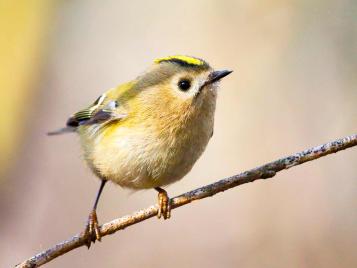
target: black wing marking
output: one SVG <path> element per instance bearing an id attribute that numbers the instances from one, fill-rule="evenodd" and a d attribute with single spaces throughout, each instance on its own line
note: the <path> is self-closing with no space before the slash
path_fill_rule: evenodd
<path id="1" fill-rule="evenodd" d="M 102 93 L 102 95 L 98 97 L 94 103 L 90 106 L 76 113 L 68 119 L 66 125 L 69 127 L 77 127 L 84 124 L 86 122 L 91 120 L 93 116 L 97 113 L 99 108 L 102 104 L 105 99 L 106 95 Z"/>
<path id="2" fill-rule="evenodd" d="M 83 125 L 89 125 L 101 123 L 108 121 L 117 120 L 124 118 L 127 114 L 118 114 L 115 109 L 119 106 L 117 101 L 109 101 L 103 108 L 99 109 L 97 107 L 93 106 L 81 111 L 77 113 L 73 116 L 69 118 L 67 122 L 67 126 L 73 127 L 77 127 Z"/>
<path id="3" fill-rule="evenodd" d="M 78 112 L 73 115 L 68 119 L 66 123 L 66 127 L 60 129 L 55 131 L 49 132 L 48 135 L 54 135 L 71 132 L 75 132 L 78 126 L 87 125 L 97 124 L 105 122 L 109 122 L 115 120 L 119 120 L 126 117 L 126 114 L 121 114 L 116 111 L 119 105 L 117 101 L 113 100 L 108 102 L 104 107 L 103 104 L 106 96 L 107 95 L 103 94 L 89 107 Z"/>

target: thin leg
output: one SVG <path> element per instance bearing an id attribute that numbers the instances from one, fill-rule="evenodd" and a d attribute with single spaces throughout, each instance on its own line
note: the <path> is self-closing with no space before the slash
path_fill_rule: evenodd
<path id="1" fill-rule="evenodd" d="M 93 210 L 96 210 L 98 203 L 99 200 L 104 187 L 107 181 L 108 180 L 102 180 L 101 183 L 100 187 L 97 193 L 97 194 L 93 208 Z"/>
<path id="2" fill-rule="evenodd" d="M 107 181 L 108 180 L 102 180 L 101 183 L 100 187 L 97 193 L 93 208 L 90 214 L 89 215 L 88 220 L 85 231 L 85 235 L 87 236 L 87 246 L 89 250 L 91 243 L 91 242 L 95 242 L 96 240 L 101 241 L 101 234 L 100 234 L 98 221 L 96 211 L 98 203 L 99 200 L 104 187 Z"/>
<path id="3" fill-rule="evenodd" d="M 171 208 L 170 199 L 166 191 L 163 189 L 159 187 L 155 187 L 155 190 L 159 192 L 158 195 L 158 199 L 159 209 L 157 217 L 160 218 L 161 218 L 162 215 L 165 220 L 170 218 L 171 214 Z"/>

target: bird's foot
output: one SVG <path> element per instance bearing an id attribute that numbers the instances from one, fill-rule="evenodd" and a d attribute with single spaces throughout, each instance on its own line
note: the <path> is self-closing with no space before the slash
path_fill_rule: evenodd
<path id="1" fill-rule="evenodd" d="M 84 237 L 87 239 L 86 244 L 88 248 L 89 249 L 91 245 L 92 241 L 94 244 L 96 240 L 101 241 L 101 236 L 98 221 L 97 217 L 96 210 L 92 210 L 90 214 L 89 215 L 88 219 L 84 233 Z"/>
<path id="2" fill-rule="evenodd" d="M 159 210 L 157 216 L 160 219 L 162 216 L 165 220 L 170 218 L 171 214 L 171 204 L 170 199 L 167 193 L 164 189 L 157 187 L 158 188 L 154 188 L 159 192 L 158 195 L 158 200 Z"/>

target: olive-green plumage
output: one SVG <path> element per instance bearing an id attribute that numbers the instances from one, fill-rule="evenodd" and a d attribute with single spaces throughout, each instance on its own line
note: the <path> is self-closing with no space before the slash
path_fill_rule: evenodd
<path id="1" fill-rule="evenodd" d="M 201 155 L 213 133 L 214 117 L 218 81 L 231 71 L 215 71 L 204 61 L 200 59 L 186 56 L 171 56 L 155 60 L 154 64 L 145 72 L 134 80 L 109 90 L 102 95 L 89 107 L 73 115 L 67 122 L 67 127 L 59 132 L 74 130 L 79 134 L 85 159 L 95 174 L 103 180 L 109 180 L 123 187 L 134 189 L 145 189 L 165 186 L 180 179 L 189 172 L 196 161 Z"/>

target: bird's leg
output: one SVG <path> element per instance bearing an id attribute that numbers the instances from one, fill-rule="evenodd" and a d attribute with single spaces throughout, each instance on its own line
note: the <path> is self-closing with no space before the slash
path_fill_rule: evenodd
<path id="1" fill-rule="evenodd" d="M 159 187 L 155 187 L 155 190 L 158 191 L 158 200 L 159 210 L 157 216 L 159 218 L 161 218 L 162 215 L 164 219 L 169 219 L 171 215 L 171 208 L 170 199 L 168 196 L 167 192 L 163 189 Z"/>
<path id="2" fill-rule="evenodd" d="M 101 184 L 99 190 L 98 190 L 94 205 L 92 211 L 90 212 L 86 226 L 84 235 L 86 236 L 87 240 L 86 244 L 89 250 L 91 243 L 91 242 L 95 242 L 96 240 L 101 241 L 101 237 L 96 211 L 97 205 L 102 192 L 105 185 L 107 181 L 102 179 Z"/>

